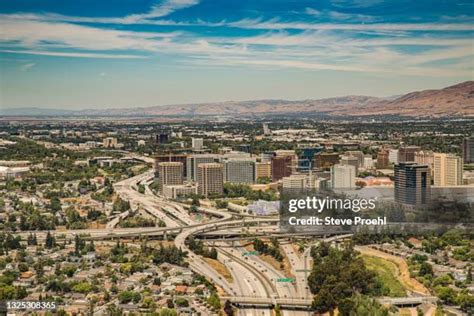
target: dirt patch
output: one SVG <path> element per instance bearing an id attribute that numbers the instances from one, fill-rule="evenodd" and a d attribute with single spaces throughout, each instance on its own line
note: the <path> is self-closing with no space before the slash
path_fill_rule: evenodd
<path id="1" fill-rule="evenodd" d="M 398 278 L 405 288 L 409 289 L 409 290 L 428 295 L 430 294 L 427 288 L 423 286 L 420 282 L 415 279 L 410 277 L 408 266 L 404 259 L 393 255 L 388 254 L 378 250 L 373 249 L 367 246 L 356 246 L 355 249 L 365 255 L 378 257 L 393 262 L 398 266 L 399 272 Z"/>
<path id="2" fill-rule="evenodd" d="M 278 271 L 282 271 L 286 277 L 292 278 L 296 278 L 295 277 L 291 272 L 291 266 L 284 250 L 280 248 L 280 250 L 283 256 L 283 261 L 281 262 L 277 261 L 276 259 L 269 255 L 263 254 L 259 254 L 258 257 L 263 261 L 271 265 L 274 269 Z M 247 244 L 244 248 L 250 252 L 255 251 L 253 244 Z"/>
<path id="3" fill-rule="evenodd" d="M 204 257 L 203 259 L 215 270 L 225 278 L 228 282 L 232 282 L 233 281 L 232 276 L 230 272 L 225 265 L 218 261 L 213 259 Z"/>

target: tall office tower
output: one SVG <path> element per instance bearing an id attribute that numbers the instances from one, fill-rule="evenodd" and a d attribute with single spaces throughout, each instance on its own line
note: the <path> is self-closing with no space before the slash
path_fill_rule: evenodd
<path id="1" fill-rule="evenodd" d="M 427 165 L 420 165 L 413 162 L 401 162 L 403 163 L 396 164 L 394 168 L 395 179 L 394 183 L 395 187 L 395 201 L 402 204 L 417 206 L 424 206 L 430 202 L 431 194 L 431 171 Z"/>
<path id="2" fill-rule="evenodd" d="M 420 147 L 416 146 L 403 146 L 399 148 L 398 157 L 398 161 L 399 163 L 406 162 L 415 162 L 415 153 L 419 151 L 420 151 Z"/>
<path id="3" fill-rule="evenodd" d="M 418 164 L 424 165 L 428 165 L 433 174 L 434 168 L 434 153 L 431 151 L 424 150 L 426 151 L 421 150 L 421 151 L 415 153 L 415 162 Z"/>
<path id="4" fill-rule="evenodd" d="M 351 189 L 355 188 L 356 167 L 353 165 L 348 165 L 336 164 L 331 167 L 331 183 L 333 189 Z"/>
<path id="5" fill-rule="evenodd" d="M 161 154 L 154 157 L 155 161 L 155 177 L 159 179 L 159 163 L 164 162 L 181 162 L 183 165 L 183 171 L 182 169 L 183 175 L 182 173 L 183 178 L 185 178 L 187 174 L 187 163 L 186 165 L 187 159 L 187 155 L 181 154 L 174 154 L 168 153 L 170 154 Z"/>
<path id="6" fill-rule="evenodd" d="M 195 150 L 202 150 L 203 146 L 203 139 L 201 138 L 192 138 L 192 149 Z"/>
<path id="7" fill-rule="evenodd" d="M 186 177 L 188 181 L 192 181 L 196 180 L 197 172 L 199 164 L 206 163 L 212 163 L 217 162 L 217 163 L 221 161 L 222 156 L 214 154 L 194 154 L 188 156 L 186 162 L 186 167 L 187 173 Z"/>
<path id="8" fill-rule="evenodd" d="M 275 150 L 275 153 L 276 157 L 291 157 L 291 165 L 290 163 L 291 173 L 297 172 L 296 171 L 298 160 L 298 158 L 296 154 L 295 150 Z"/>
<path id="9" fill-rule="evenodd" d="M 183 183 L 183 163 L 179 162 L 162 162 L 158 164 L 158 170 L 159 175 L 158 182 L 159 188 L 161 191 L 164 185 L 179 185 Z"/>
<path id="10" fill-rule="evenodd" d="M 256 173 L 255 178 L 257 180 L 262 178 L 266 178 L 271 179 L 271 162 L 257 162 L 255 165 L 255 169 Z"/>
<path id="11" fill-rule="evenodd" d="M 293 156 L 276 156 L 272 158 L 271 163 L 271 167 L 272 181 L 276 181 L 280 180 L 284 177 L 290 176 L 292 172 L 293 158 Z"/>
<path id="12" fill-rule="evenodd" d="M 378 152 L 377 157 L 377 168 L 383 169 L 388 167 L 389 165 L 389 154 L 388 150 L 384 149 L 382 149 Z"/>
<path id="13" fill-rule="evenodd" d="M 261 161 L 264 162 L 270 162 L 275 155 L 275 152 L 271 151 L 267 151 L 269 152 L 265 152 L 261 153 Z"/>
<path id="14" fill-rule="evenodd" d="M 243 158 L 244 159 L 233 158 L 235 159 L 229 159 L 224 162 L 224 182 L 227 182 L 241 184 L 251 184 L 255 182 L 255 174 L 256 176 L 255 167 L 255 160 L 251 159 L 247 159 Z"/>
<path id="15" fill-rule="evenodd" d="M 364 159 L 363 168 L 368 169 L 373 169 L 375 166 L 375 161 L 372 157 L 371 155 L 367 155 L 363 157 L 365 158 Z"/>
<path id="16" fill-rule="evenodd" d="M 345 154 L 345 156 L 356 157 L 358 160 L 358 165 L 359 167 L 363 166 L 364 162 L 364 156 L 365 156 L 363 152 L 361 151 L 347 151 Z"/>
<path id="17" fill-rule="evenodd" d="M 117 138 L 112 137 L 108 137 L 103 139 L 103 147 L 108 148 L 113 148 L 117 147 L 118 141 L 117 143 Z"/>
<path id="18" fill-rule="evenodd" d="M 264 135 L 270 135 L 271 133 L 271 131 L 267 123 L 263 123 L 262 126 L 263 124 L 263 131 Z"/>
<path id="19" fill-rule="evenodd" d="M 315 164 L 316 168 L 324 169 L 328 169 L 332 166 L 339 163 L 340 159 L 340 157 L 338 153 L 320 153 L 315 156 Z"/>
<path id="20" fill-rule="evenodd" d="M 397 149 L 390 149 L 389 152 L 389 162 L 393 164 L 398 164 L 398 156 L 399 150 Z"/>
<path id="21" fill-rule="evenodd" d="M 340 160 L 340 164 L 343 165 L 350 165 L 354 166 L 356 176 L 358 173 L 358 168 L 360 167 L 358 158 L 354 156 L 342 156 Z"/>
<path id="22" fill-rule="evenodd" d="M 159 144 L 165 144 L 169 142 L 169 134 L 165 133 L 161 133 L 156 135 L 156 143 Z"/>
<path id="23" fill-rule="evenodd" d="M 463 177 L 463 160 L 462 158 L 452 154 L 438 153 L 434 153 L 434 186 L 453 186 L 462 185 Z"/>
<path id="24" fill-rule="evenodd" d="M 314 159 L 316 154 L 320 153 L 323 149 L 324 148 L 319 146 L 317 147 L 311 147 L 303 148 L 299 157 L 298 158 L 298 170 L 303 171 L 307 171 L 312 169 L 314 165 Z"/>
<path id="25" fill-rule="evenodd" d="M 462 146 L 463 158 L 464 162 L 470 164 L 470 163 L 474 163 L 474 135 L 472 135 L 469 137 L 464 138 Z"/>
<path id="26" fill-rule="evenodd" d="M 207 197 L 207 196 L 211 194 L 215 194 L 219 195 L 223 194 L 223 168 L 222 164 L 218 163 L 203 163 L 198 165 L 197 172 L 198 193 Z"/>

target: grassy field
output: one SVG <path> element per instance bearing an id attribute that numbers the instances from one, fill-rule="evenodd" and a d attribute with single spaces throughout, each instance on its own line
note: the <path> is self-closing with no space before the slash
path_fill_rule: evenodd
<path id="1" fill-rule="evenodd" d="M 406 290 L 402 284 L 398 279 L 399 273 L 398 269 L 395 263 L 381 258 L 371 256 L 363 255 L 362 257 L 368 269 L 372 271 L 376 272 L 379 278 L 383 283 L 390 291 L 388 296 L 395 297 L 401 297 L 406 296 Z"/>

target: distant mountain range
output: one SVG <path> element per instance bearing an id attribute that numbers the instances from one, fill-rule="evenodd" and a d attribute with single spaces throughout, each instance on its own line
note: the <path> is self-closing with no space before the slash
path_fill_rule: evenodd
<path id="1" fill-rule="evenodd" d="M 12 108 L 0 109 L 0 116 L 90 116 L 113 117 L 162 116 L 183 116 L 187 117 L 206 116 L 219 116 L 238 115 L 242 116 L 295 115 L 301 114 L 306 115 L 316 114 L 331 116 L 396 116 L 425 118 L 430 117 L 434 118 L 445 117 L 474 117 L 474 81 L 468 81 L 442 89 L 418 91 L 399 96 L 388 98 L 381 98 L 366 96 L 350 96 L 311 100 L 294 101 L 278 100 L 233 101 L 214 103 L 156 106 L 124 109 L 118 108 L 107 109 L 71 110 L 32 108 Z"/>

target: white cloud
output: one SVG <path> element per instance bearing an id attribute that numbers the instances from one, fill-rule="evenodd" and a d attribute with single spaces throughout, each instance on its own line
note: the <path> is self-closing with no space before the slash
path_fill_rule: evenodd
<path id="1" fill-rule="evenodd" d="M 309 7 L 305 9 L 305 13 L 311 16 L 318 18 L 327 18 L 336 21 L 349 21 L 353 23 L 356 22 L 373 22 L 377 20 L 374 16 L 359 14 L 350 14 L 337 11 L 327 11 L 329 10 L 320 11 Z"/>
<path id="2" fill-rule="evenodd" d="M 87 58 L 115 59 L 135 59 L 146 58 L 143 56 L 132 55 L 114 54 L 89 53 L 65 52 L 46 51 L 28 50 L 12 50 L 0 49 L 0 52 L 17 54 L 38 55 L 64 57 Z"/>
<path id="3" fill-rule="evenodd" d="M 176 11 L 190 7 L 198 4 L 200 0 L 165 0 L 160 3 L 152 6 L 148 12 L 139 14 L 133 14 L 122 17 L 92 17 L 70 16 L 49 13 L 41 14 L 16 14 L 8 15 L 12 18 L 18 17 L 32 20 L 66 22 L 100 23 L 115 24 L 175 24 L 172 22 L 153 20 L 155 19 L 167 16 Z"/>
<path id="4" fill-rule="evenodd" d="M 13 18 L 7 15 L 4 15 L 0 17 L 0 41 L 9 42 L 18 42 L 22 45 L 29 48 L 38 47 L 64 47 L 91 50 L 131 50 L 156 51 L 172 37 L 177 34 L 172 33 L 155 33 L 141 32 L 123 31 L 99 28 L 60 22 L 47 22 L 34 20 L 22 19 L 17 16 Z"/>
<path id="5" fill-rule="evenodd" d="M 418 24 L 414 23 L 394 24 L 381 23 L 363 24 L 346 24 L 282 22 L 278 19 L 263 21 L 259 19 L 214 23 L 210 26 L 229 26 L 267 30 L 267 32 L 256 36 L 228 37 L 209 37 L 204 34 L 195 34 L 188 32 L 170 32 L 166 33 L 140 32 L 87 26 L 61 22 L 56 17 L 51 21 L 46 21 L 52 15 L 28 15 L 0 15 L 0 39 L 4 44 L 3 52 L 22 54 L 91 58 L 147 58 L 143 55 L 123 54 L 124 51 L 134 51 L 153 56 L 165 53 L 171 54 L 181 60 L 200 63 L 204 59 L 209 66 L 220 65 L 247 65 L 253 67 L 276 67 L 315 70 L 325 70 L 417 74 L 451 76 L 456 71 L 464 73 L 471 68 L 465 61 L 473 57 L 472 42 L 471 38 L 453 37 L 446 32 L 440 37 L 440 32 L 444 31 L 473 29 L 471 24 Z M 449 65 L 426 66 L 425 63 L 434 63 L 447 59 L 453 59 Z M 156 10 L 153 14 L 157 16 L 168 10 L 161 7 L 161 13 Z M 409 50 L 399 48 L 407 46 L 417 47 Z M 296 34 L 288 29 L 304 30 Z M 362 39 L 359 34 L 370 34 Z M 207 22 L 197 21 L 196 23 L 206 25 Z M 183 6 L 191 1 L 181 1 Z M 424 31 L 422 35 L 413 31 Z M 154 23 L 160 20 L 146 20 Z"/>
<path id="6" fill-rule="evenodd" d="M 474 26 L 472 24 L 464 23 L 373 23 L 367 24 L 361 23 L 357 24 L 351 23 L 344 24 L 338 23 L 317 23 L 295 22 L 287 22 L 277 19 L 263 20 L 260 18 L 256 19 L 244 19 L 237 21 L 226 23 L 230 26 L 249 29 L 286 30 L 284 29 L 307 30 L 336 30 L 359 31 L 470 31 L 474 30 Z"/>
<path id="7" fill-rule="evenodd" d="M 147 19 L 151 19 L 166 16 L 178 10 L 193 6 L 200 2 L 197 0 L 166 0 L 161 3 L 153 6 L 148 13 L 130 15 L 123 18 L 123 23 L 136 23 Z"/>

